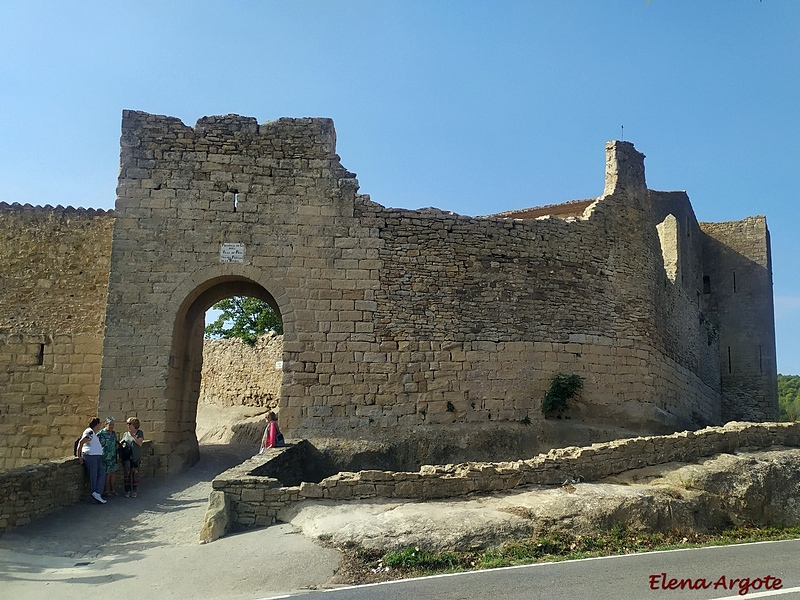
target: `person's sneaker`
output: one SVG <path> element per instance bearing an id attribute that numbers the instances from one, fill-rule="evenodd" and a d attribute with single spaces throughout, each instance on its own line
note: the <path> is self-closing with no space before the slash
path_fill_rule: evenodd
<path id="1" fill-rule="evenodd" d="M 131 493 L 128 491 L 126 491 L 124 495 L 127 499 L 128 498 L 131 496 Z"/>
<path id="2" fill-rule="evenodd" d="M 131 495 L 131 496 L 135 498 L 136 496 L 137 498 L 137 492 L 135 491 L 133 491 Z"/>
<path id="3" fill-rule="evenodd" d="M 99 494 L 100 493 L 95 492 L 91 494 L 95 501 L 101 504 L 104 504 L 108 502 Z"/>

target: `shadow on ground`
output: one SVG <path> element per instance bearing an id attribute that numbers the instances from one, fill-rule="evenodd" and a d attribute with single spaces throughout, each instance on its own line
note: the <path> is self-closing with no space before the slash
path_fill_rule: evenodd
<path id="1" fill-rule="evenodd" d="M 61 509 L 43 518 L 0 535 L 0 548 L 28 554 L 70 558 L 77 562 L 110 553 L 116 554 L 116 560 L 124 560 L 125 554 L 135 554 L 148 548 L 197 544 L 211 486 L 211 482 L 216 475 L 252 456 L 253 446 L 227 445 L 201 445 L 200 460 L 194 467 L 179 475 L 142 479 L 137 498 L 111 497 L 106 505 L 98 505 L 90 498 Z M 117 488 L 122 488 L 120 471 Z"/>

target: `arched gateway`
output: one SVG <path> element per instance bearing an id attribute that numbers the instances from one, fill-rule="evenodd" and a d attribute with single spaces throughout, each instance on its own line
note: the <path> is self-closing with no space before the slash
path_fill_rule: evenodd
<path id="1" fill-rule="evenodd" d="M 195 462 L 198 454 L 195 424 L 200 383 L 204 314 L 215 302 L 233 295 L 255 296 L 265 301 L 282 316 L 287 351 L 319 331 L 297 336 L 294 319 L 296 305 L 307 324 L 315 320 L 315 309 L 341 299 L 342 294 L 331 293 L 330 269 L 345 251 L 335 242 L 350 232 L 355 190 L 354 177 L 342 168 L 336 155 L 333 125 L 329 119 L 285 119 L 259 126 L 254 119 L 234 116 L 203 118 L 191 129 L 176 119 L 128 111 L 123 114 L 121 164 L 115 219 L 99 400 L 102 414 L 138 414 L 154 444 L 158 474 L 179 470 Z M 283 418 L 291 421 L 292 406 L 284 406 Z"/>
<path id="2" fill-rule="evenodd" d="M 277 293 L 277 284 L 263 281 L 265 272 L 241 265 L 226 265 L 197 272 L 177 289 L 170 304 L 179 306 L 175 319 L 170 356 L 165 411 L 165 441 L 173 447 L 168 468 L 180 468 L 185 464 L 195 462 L 197 457 L 196 418 L 201 379 L 205 312 L 218 301 L 231 296 L 252 296 L 267 302 L 284 320 L 284 326 L 291 330 L 291 309 L 283 293 Z M 265 288 L 268 284 L 272 289 L 272 293 Z M 285 306 L 282 312 L 281 303 Z"/>
<path id="3" fill-rule="evenodd" d="M 233 115 L 201 118 L 193 129 L 172 118 L 125 110 L 122 123 L 121 164 L 112 243 L 99 398 L 100 414 L 137 415 L 154 445 L 156 474 L 180 470 L 197 460 L 195 420 L 202 355 L 203 314 L 214 302 L 234 294 L 260 297 L 280 313 L 284 326 L 283 382 L 279 404 L 282 424 L 294 434 L 409 439 L 426 431 L 437 439 L 450 439 L 466 458 L 489 447 L 469 445 L 482 424 L 542 424 L 541 399 L 556 372 L 578 373 L 585 379 L 583 396 L 572 415 L 589 423 L 604 422 L 641 431 L 695 427 L 741 417 L 759 420 L 777 416 L 768 233 L 763 217 L 714 226 L 697 222 L 685 193 L 647 191 L 642 156 L 627 141 L 607 144 L 606 193 L 594 200 L 477 219 L 431 209 L 412 211 L 384 207 L 359 194 L 355 176 L 343 168 L 335 151 L 335 133 L 330 119 L 283 119 L 258 125 L 255 119 Z M 675 238 L 660 238 L 657 225 L 673 214 Z M 727 281 L 731 269 L 736 269 L 737 294 L 705 281 Z"/>

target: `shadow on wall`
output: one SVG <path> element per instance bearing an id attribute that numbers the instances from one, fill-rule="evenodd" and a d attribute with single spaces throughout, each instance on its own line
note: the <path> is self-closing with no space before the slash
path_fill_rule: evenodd
<path id="1" fill-rule="evenodd" d="M 241 422 L 235 424 L 231 427 L 232 437 L 228 443 L 235 444 L 249 445 L 256 449 L 259 447 L 265 430 L 266 422 L 264 418 L 260 418 L 256 421 Z"/>

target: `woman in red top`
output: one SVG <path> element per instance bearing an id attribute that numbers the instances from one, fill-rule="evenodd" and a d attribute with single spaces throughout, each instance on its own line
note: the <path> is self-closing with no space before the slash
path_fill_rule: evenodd
<path id="1" fill-rule="evenodd" d="M 277 416 L 273 411 L 269 411 L 266 416 L 267 423 L 262 440 L 259 454 L 262 453 L 268 448 L 285 446 L 284 438 L 278 427 Z"/>

